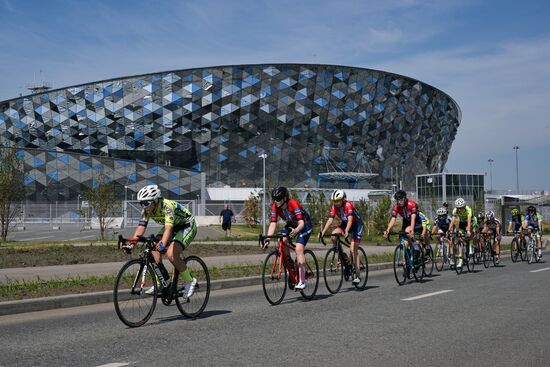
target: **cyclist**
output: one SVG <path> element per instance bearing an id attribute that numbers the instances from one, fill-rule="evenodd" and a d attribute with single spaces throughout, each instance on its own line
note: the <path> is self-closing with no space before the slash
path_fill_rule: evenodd
<path id="1" fill-rule="evenodd" d="M 461 230 L 466 231 L 466 239 L 469 247 L 469 243 L 471 235 L 472 213 L 472 209 L 468 206 L 463 198 L 460 197 L 455 200 L 455 208 L 453 209 L 451 222 L 450 229 L 450 233 L 453 234 L 455 229 L 458 223 L 458 229 Z M 454 255 L 454 240 L 451 236 L 450 253 L 451 257 L 455 256 Z M 461 254 L 458 259 L 457 267 L 462 267 L 463 260 Z M 462 253 L 462 248 L 457 249 Z"/>
<path id="2" fill-rule="evenodd" d="M 532 205 L 527 208 L 527 212 L 524 218 L 524 223 L 523 228 L 529 229 L 530 236 L 535 235 L 537 248 L 537 255 L 540 260 L 542 257 L 541 239 L 542 231 L 542 220 L 543 218 L 541 214 L 537 212 L 536 208 Z"/>
<path id="3" fill-rule="evenodd" d="M 507 232 L 509 233 L 513 232 L 517 232 L 522 228 L 525 217 L 521 214 L 519 209 L 515 208 L 511 210 L 511 215 L 509 216 L 508 223 L 508 227 Z"/>
<path id="4" fill-rule="evenodd" d="M 432 234 L 441 233 L 447 233 L 449 230 L 451 221 L 451 217 L 448 214 L 448 210 L 444 207 L 440 207 L 436 212 L 437 216 L 435 220 L 434 221 L 434 226 L 432 229 Z"/>
<path id="5" fill-rule="evenodd" d="M 185 208 L 179 203 L 161 197 L 161 192 L 157 185 L 148 185 L 139 190 L 137 197 L 142 207 L 142 216 L 136 229 L 134 235 L 134 244 L 137 237 L 143 235 L 150 219 L 164 226 L 157 235 L 158 241 L 156 244 L 156 249 L 151 252 L 156 262 L 160 264 L 162 260 L 161 254 L 165 253 L 170 261 L 182 276 L 186 283 L 184 289 L 183 297 L 188 298 L 193 295 L 197 281 L 196 279 L 192 277 L 183 260 L 180 256 L 185 248 L 187 248 L 196 235 L 197 229 L 194 216 Z M 146 291 L 150 294 L 155 291 L 153 288 Z"/>
<path id="6" fill-rule="evenodd" d="M 388 224 L 387 228 L 384 232 L 383 236 L 387 238 L 396 221 L 398 215 L 402 216 L 402 231 L 405 231 L 410 241 L 409 242 L 414 244 L 414 233 L 422 233 L 423 229 L 422 224 L 418 217 L 419 212 L 416 202 L 407 199 L 407 195 L 405 191 L 399 189 L 394 196 L 396 203 L 392 209 L 392 216 Z M 408 242 L 405 246 L 409 247 Z"/>
<path id="7" fill-rule="evenodd" d="M 342 234 L 346 238 L 350 233 L 352 236 L 350 250 L 356 263 L 354 264 L 356 271 L 352 280 L 352 283 L 359 284 L 361 280 L 359 277 L 360 261 L 358 254 L 358 247 L 361 241 L 363 230 L 363 222 L 358 212 L 351 201 L 347 201 L 345 192 L 342 190 L 335 190 L 331 195 L 332 206 L 330 210 L 329 217 L 323 229 L 319 234 L 319 239 L 323 236 L 330 226 L 337 215 L 340 219 L 342 223 L 332 231 L 332 234 Z"/>
<path id="8" fill-rule="evenodd" d="M 492 211 L 488 211 L 485 215 L 485 220 L 484 227 L 481 233 L 489 233 L 490 230 L 493 234 L 493 238 L 495 242 L 496 264 L 500 264 L 500 252 L 501 230 L 501 225 L 499 220 L 497 219 Z"/>
<path id="9" fill-rule="evenodd" d="M 484 227 L 485 221 L 485 212 L 481 211 L 476 215 L 476 223 L 474 227 L 475 239 L 478 244 L 478 248 L 479 252 L 483 252 L 483 241 L 481 241 L 481 234 Z"/>
<path id="10" fill-rule="evenodd" d="M 273 190 L 271 195 L 273 202 L 271 208 L 271 222 L 268 228 L 267 236 L 273 235 L 276 229 L 278 216 L 287 222 L 285 226 L 279 234 L 288 235 L 292 238 L 297 237 L 295 244 L 296 258 L 298 263 L 299 283 L 295 285 L 295 290 L 303 290 L 306 286 L 305 272 L 306 273 L 304 250 L 313 229 L 312 223 L 309 214 L 304 210 L 299 202 L 294 199 L 290 199 L 288 189 L 281 186 Z M 269 245 L 269 238 L 264 241 L 264 250 Z M 284 246 L 284 250 L 287 256 L 289 251 L 288 246 Z M 288 245 L 288 239 L 283 236 L 284 245 Z"/>

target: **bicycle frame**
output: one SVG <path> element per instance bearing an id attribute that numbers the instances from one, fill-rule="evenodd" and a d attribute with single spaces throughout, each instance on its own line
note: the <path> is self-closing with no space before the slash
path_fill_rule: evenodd
<path id="1" fill-rule="evenodd" d="M 344 238 L 344 241 L 341 240 L 342 234 L 340 233 L 335 233 L 321 237 L 321 241 L 323 245 L 327 245 L 324 240 L 325 237 L 330 237 L 336 239 L 333 243 L 332 247 L 338 251 L 338 257 L 341 263 L 343 264 L 345 272 L 350 274 L 356 270 L 354 261 L 355 259 L 351 250 L 351 244 L 347 238 Z M 349 263 L 344 261 L 344 257 L 345 253 L 343 247 L 344 246 L 350 249 Z"/>
<path id="2" fill-rule="evenodd" d="M 293 284 L 297 284 L 299 280 L 299 276 L 298 271 L 296 271 L 295 265 L 291 261 L 290 252 L 287 256 L 284 250 L 285 246 L 290 250 L 295 251 L 296 247 L 292 242 L 291 238 L 287 235 L 280 235 L 266 236 L 260 236 L 260 241 L 270 238 L 277 238 L 278 253 L 277 260 L 273 263 L 271 271 L 271 276 L 273 277 L 276 275 L 279 279 L 285 268 L 286 269 Z M 289 240 L 287 245 L 282 239 L 286 237 Z"/>

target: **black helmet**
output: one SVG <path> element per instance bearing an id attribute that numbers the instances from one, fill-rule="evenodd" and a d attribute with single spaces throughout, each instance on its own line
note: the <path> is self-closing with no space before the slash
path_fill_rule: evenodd
<path id="1" fill-rule="evenodd" d="M 407 195 L 405 191 L 404 190 L 400 190 L 395 193 L 394 197 L 396 201 L 398 200 L 405 199 L 405 200 L 407 199 Z"/>
<path id="2" fill-rule="evenodd" d="M 528 214 L 529 213 L 531 212 L 536 213 L 536 209 L 535 206 L 531 206 L 533 205 L 529 206 L 527 209 Z"/>
<path id="3" fill-rule="evenodd" d="M 289 194 L 288 189 L 285 187 L 281 186 L 274 189 L 273 190 L 271 194 L 272 199 L 275 201 L 280 201 L 285 198 L 288 198 Z"/>

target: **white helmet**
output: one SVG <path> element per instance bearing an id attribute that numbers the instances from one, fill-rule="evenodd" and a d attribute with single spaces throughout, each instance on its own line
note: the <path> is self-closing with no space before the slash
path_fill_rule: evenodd
<path id="1" fill-rule="evenodd" d="M 485 213 L 485 217 L 487 221 L 492 221 L 494 218 L 494 213 L 493 211 L 489 211 Z"/>
<path id="2" fill-rule="evenodd" d="M 346 195 L 344 191 L 342 190 L 335 190 L 331 195 L 331 200 L 334 201 L 342 200 L 346 199 Z"/>
<path id="3" fill-rule="evenodd" d="M 464 199 L 459 197 L 459 198 L 456 199 L 455 203 L 455 207 L 458 208 L 463 208 L 465 205 L 466 204 Z"/>
<path id="4" fill-rule="evenodd" d="M 140 201 L 146 201 L 155 200 L 161 197 L 161 192 L 157 185 L 148 185 L 139 190 L 138 194 L 137 195 L 137 200 Z"/>
<path id="5" fill-rule="evenodd" d="M 436 214 L 439 215 L 437 216 L 444 215 L 448 214 L 448 212 L 446 208 L 444 207 L 439 207 L 441 208 L 437 209 Z"/>

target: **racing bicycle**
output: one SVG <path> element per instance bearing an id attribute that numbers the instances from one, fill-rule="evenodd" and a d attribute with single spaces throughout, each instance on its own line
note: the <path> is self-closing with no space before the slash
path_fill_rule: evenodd
<path id="1" fill-rule="evenodd" d="M 155 246 L 155 235 L 147 237 L 139 236 L 136 241 L 143 246 L 143 251 L 139 258 L 130 260 L 124 264 L 117 275 L 114 287 L 114 304 L 117 315 L 123 323 L 130 327 L 139 327 L 146 323 L 154 312 L 158 297 L 162 299 L 163 303 L 168 305 L 174 300 L 179 310 L 185 317 L 194 318 L 200 315 L 205 309 L 209 299 L 210 291 L 210 278 L 208 269 L 203 260 L 196 256 L 182 256 L 193 277 L 197 279 L 194 293 L 190 298 L 185 298 L 183 293 L 185 285 L 183 277 L 179 278 L 179 271 L 175 270 L 171 281 L 167 272 L 155 262 L 151 252 Z M 118 246 L 131 255 L 132 249 L 128 240 L 119 235 Z M 153 293 L 147 292 L 152 287 Z"/>
<path id="2" fill-rule="evenodd" d="M 285 247 L 295 253 L 295 247 L 288 233 L 268 236 L 259 235 L 259 241 L 260 247 L 265 248 L 266 243 L 265 239 L 277 239 L 277 248 L 270 252 L 267 256 L 264 262 L 262 272 L 262 285 L 264 294 L 269 303 L 273 305 L 277 305 L 281 303 L 286 293 L 287 287 L 292 290 L 299 281 L 299 274 L 297 261 L 291 256 L 291 251 L 285 252 Z M 314 252 L 309 249 L 304 250 L 306 273 L 305 275 L 307 287 L 300 291 L 303 298 L 307 300 L 312 300 L 315 296 L 317 291 L 319 280 L 319 271 L 318 262 Z M 284 240 L 285 237 L 289 240 L 286 244 Z"/>
<path id="3" fill-rule="evenodd" d="M 330 237 L 334 239 L 332 248 L 328 250 L 325 256 L 323 268 L 323 274 L 326 287 L 330 293 L 335 294 L 340 290 L 344 280 L 349 281 L 353 280 L 355 273 L 360 278 L 360 282 L 353 285 L 358 289 L 365 289 L 368 278 L 368 259 L 365 250 L 357 244 L 357 252 L 360 263 L 359 269 L 356 269 L 355 260 L 351 251 L 349 257 L 344 250 L 344 247 L 350 248 L 350 243 L 348 239 L 343 237 L 341 233 L 328 234 L 321 237 L 321 242 L 326 246 L 324 239 Z"/>

